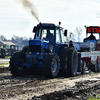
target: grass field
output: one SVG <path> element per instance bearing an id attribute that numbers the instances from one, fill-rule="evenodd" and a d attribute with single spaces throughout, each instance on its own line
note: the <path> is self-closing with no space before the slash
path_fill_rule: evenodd
<path id="1" fill-rule="evenodd" d="M 4 64 L 0 64 L 0 68 L 2 68 L 9 67 L 9 63 L 2 63 Z"/>
<path id="2" fill-rule="evenodd" d="M 11 56 L 5 56 L 5 58 L 11 58 Z"/>

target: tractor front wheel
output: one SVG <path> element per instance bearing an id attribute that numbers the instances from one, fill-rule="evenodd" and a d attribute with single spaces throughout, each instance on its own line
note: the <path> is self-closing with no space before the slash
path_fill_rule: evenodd
<path id="1" fill-rule="evenodd" d="M 25 74 L 26 68 L 27 67 L 23 66 L 19 65 L 23 62 L 25 62 L 25 58 L 22 52 L 15 52 L 17 53 L 13 54 L 10 60 L 10 67 L 9 65 L 11 73 L 15 76 L 23 76 Z"/>
<path id="2" fill-rule="evenodd" d="M 57 77 L 57 76 L 59 72 L 59 66 L 60 68 L 59 63 L 59 56 L 54 54 L 47 54 L 49 55 L 45 55 L 44 59 L 43 64 L 44 75 L 49 78 L 53 77 Z"/>

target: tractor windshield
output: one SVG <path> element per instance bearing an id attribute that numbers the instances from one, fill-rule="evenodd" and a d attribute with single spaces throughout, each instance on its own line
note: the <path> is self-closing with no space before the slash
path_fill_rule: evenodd
<path id="1" fill-rule="evenodd" d="M 37 40 L 41 40 L 52 43 L 54 42 L 54 28 L 48 27 L 49 28 L 45 27 L 43 27 L 40 29 L 41 28 L 37 29 L 35 36 L 35 38 L 33 39 Z"/>

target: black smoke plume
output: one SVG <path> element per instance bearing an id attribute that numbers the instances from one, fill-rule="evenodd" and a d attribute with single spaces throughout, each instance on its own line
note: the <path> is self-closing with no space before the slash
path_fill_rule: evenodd
<path id="1" fill-rule="evenodd" d="M 34 16 L 38 22 L 40 22 L 36 12 L 37 12 L 35 6 L 32 4 L 34 3 L 32 3 L 28 0 L 21 0 L 22 3 L 24 7 L 30 11 L 33 17 Z"/>

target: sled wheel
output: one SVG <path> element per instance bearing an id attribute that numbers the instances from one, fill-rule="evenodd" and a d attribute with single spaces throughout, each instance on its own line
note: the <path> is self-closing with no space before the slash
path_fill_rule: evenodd
<path id="1" fill-rule="evenodd" d="M 94 72 L 100 71 L 99 70 L 98 59 L 98 57 L 95 65 L 90 65 L 90 70 Z"/>
<path id="2" fill-rule="evenodd" d="M 81 60 L 80 63 L 80 70 L 81 74 L 83 74 L 85 70 L 85 66 L 86 66 L 85 62 Z"/>
<path id="3" fill-rule="evenodd" d="M 98 64 L 98 72 L 100 72 L 100 64 Z"/>
<path id="4" fill-rule="evenodd" d="M 98 72 L 100 72 L 100 64 L 98 62 Z"/>
<path id="5" fill-rule="evenodd" d="M 97 71 L 100 72 L 100 65 L 98 61 L 98 56 L 97 58 Z"/>
<path id="6" fill-rule="evenodd" d="M 60 68 L 59 63 L 59 56 L 54 54 L 47 54 L 49 55 L 45 55 L 44 59 L 43 64 L 44 75 L 49 78 L 56 77 L 57 77 L 59 70 L 59 66 Z"/>
<path id="7" fill-rule="evenodd" d="M 68 64 L 68 76 L 76 76 L 77 72 L 78 64 L 78 56 L 77 51 L 74 47 L 73 49 L 70 49 L 68 53 L 67 66 Z"/>
<path id="8" fill-rule="evenodd" d="M 10 65 L 9 65 L 11 73 L 15 76 L 21 76 L 25 75 L 26 67 L 25 66 L 21 66 L 19 65 L 23 62 L 25 62 L 25 58 L 23 54 L 21 53 L 23 52 L 15 52 L 17 53 L 13 54 L 10 60 Z"/>
<path id="9" fill-rule="evenodd" d="M 97 63 L 96 65 L 92 65 L 90 66 L 91 68 L 90 67 L 91 71 L 96 72 L 97 72 L 98 68 L 97 70 Z"/>

